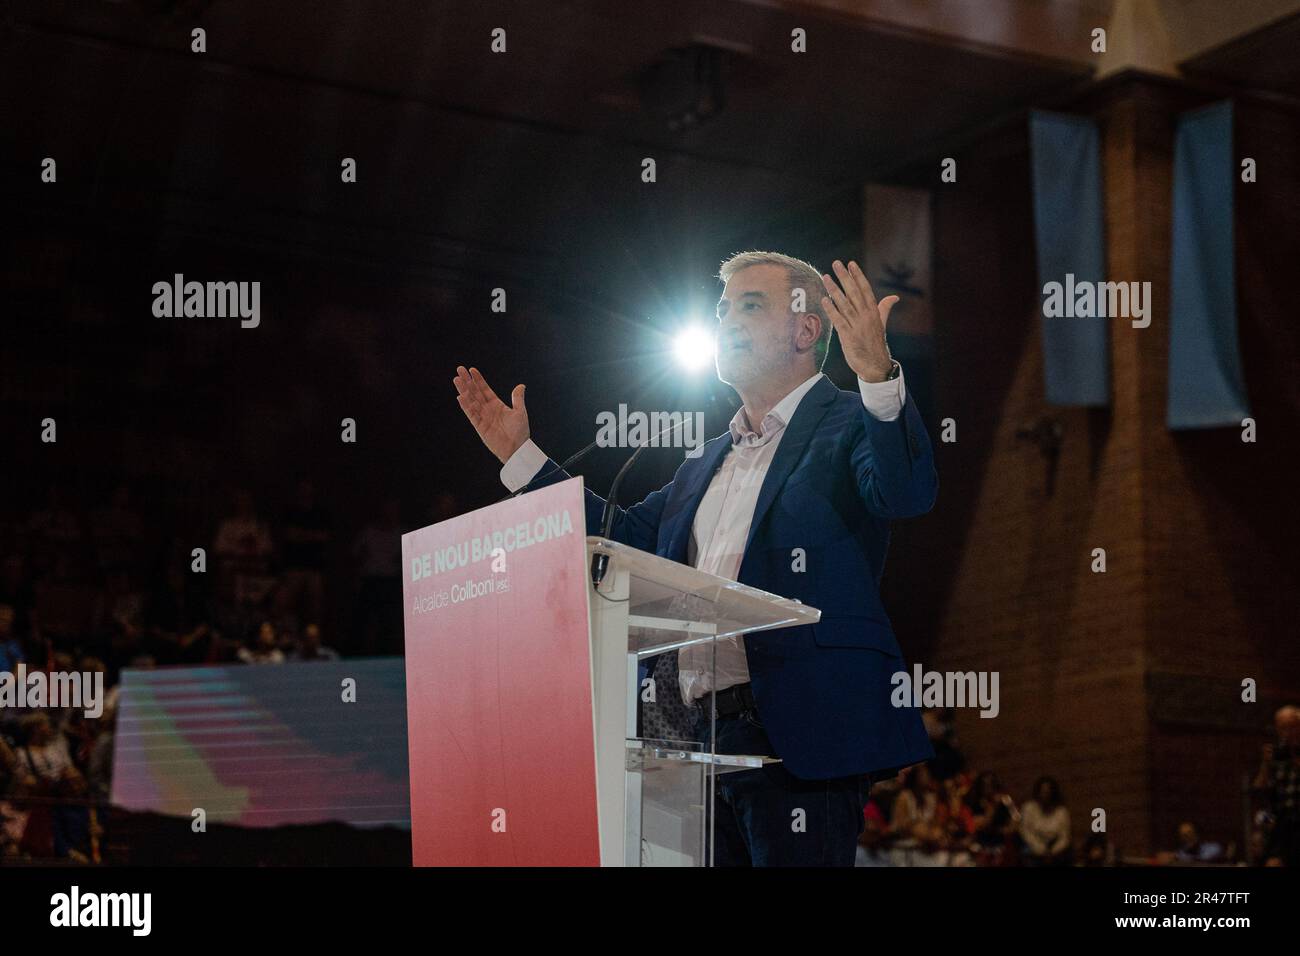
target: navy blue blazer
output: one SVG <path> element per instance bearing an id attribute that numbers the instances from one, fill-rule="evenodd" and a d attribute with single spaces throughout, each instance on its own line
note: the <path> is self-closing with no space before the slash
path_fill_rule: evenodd
<path id="1" fill-rule="evenodd" d="M 822 610 L 820 623 L 747 635 L 743 638 L 758 715 L 775 750 L 795 777 L 813 780 L 892 771 L 934 756 L 918 709 L 891 706 L 891 675 L 907 669 L 878 591 L 889 539 L 889 520 L 924 514 L 936 500 L 937 480 L 931 444 L 919 412 L 909 395 L 897 420 L 881 423 L 867 412 L 858 393 L 840 390 L 825 376 L 805 394 L 785 430 L 759 493 L 738 578 L 739 582 L 797 600 Z M 705 443 L 701 456 L 685 459 L 670 483 L 629 508 L 618 508 L 612 538 L 685 564 L 694 516 L 710 481 L 732 443 L 729 431 Z M 585 502 L 588 533 L 599 534 L 604 500 L 588 489 Z M 530 489 L 569 478 L 550 460 Z M 804 550 L 806 569 L 796 572 L 796 548 Z"/>

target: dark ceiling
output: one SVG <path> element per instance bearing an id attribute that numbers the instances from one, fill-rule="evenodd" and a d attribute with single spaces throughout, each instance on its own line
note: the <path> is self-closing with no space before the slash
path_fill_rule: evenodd
<path id="1" fill-rule="evenodd" d="M 504 3 L 497 0 L 211 2 L 151 13 L 136 2 L 14 2 L 16 38 L 10 64 L 22 165 L 53 155 L 61 160 L 60 194 L 34 196 L 83 217 L 89 207 L 115 218 L 128 208 L 142 225 L 157 216 L 209 234 L 228 233 L 423 269 L 466 269 L 485 256 L 522 273 L 628 217 L 704 246 L 742 241 L 760 221 L 809 209 L 989 121 L 1045 99 L 1088 75 L 1076 64 L 989 53 L 735 0 Z M 674 131 L 643 106 L 642 84 L 648 70 L 680 48 L 715 50 L 724 96 L 722 112 L 692 129 Z M 357 158 L 361 190 L 337 189 L 340 158 Z M 207 30 L 207 53 L 190 53 L 190 31 L 196 24 Z M 658 163 L 658 184 L 640 183 L 641 160 L 648 155 Z M 790 30 L 808 30 L 808 53 L 790 53 Z M 494 27 L 506 29 L 508 53 L 489 52 Z"/>
<path id="2" fill-rule="evenodd" d="M 722 386 L 678 381 L 643 356 L 684 318 L 708 317 L 717 296 L 716 263 L 739 248 L 775 248 L 816 261 L 861 253 L 861 184 L 872 179 L 908 178 L 1030 106 L 1057 106 L 1089 78 L 1088 67 L 805 8 L 793 14 L 773 0 L 505 3 L 495 0 L 181 0 L 10 0 L 0 41 L 0 172 L 14 202 L 0 267 L 6 313 L 41 319 L 8 323 L 0 361 L 0 416 L 27 423 L 58 412 L 81 433 L 49 467 L 81 474 L 88 465 L 194 476 L 263 471 L 268 460 L 318 461 L 329 438 L 323 473 L 356 483 L 356 493 L 426 481 L 431 460 L 474 461 L 458 491 L 482 495 L 482 451 L 454 404 L 449 381 L 456 362 L 480 362 L 504 388 L 526 379 L 546 447 L 568 451 L 588 443 L 591 417 L 614 396 L 645 408 L 706 408 L 720 430 L 731 412 Z M 255 336 L 221 324 L 166 323 L 149 314 L 152 283 L 175 273 L 264 281 L 268 318 Z M 692 128 L 670 130 L 664 108 L 680 101 L 697 62 L 718 70 L 720 111 Z M 366 422 L 370 478 L 337 452 L 337 423 L 345 413 Z M 510 314 L 488 313 L 490 290 L 510 285 Z M 611 479 L 617 456 L 591 462 L 597 482 Z M 44 157 L 58 160 L 58 186 L 39 182 Z M 340 183 L 342 158 L 358 160 L 358 183 Z M 808 30 L 806 55 L 789 51 L 794 27 Z M 206 29 L 207 53 L 190 52 L 190 29 Z M 489 52 L 493 28 L 505 28 L 508 53 Z M 640 181 L 644 157 L 657 159 L 657 183 Z M 638 480 L 649 483 L 667 460 L 647 463 Z M 1265 50 L 1260 61 L 1292 62 Z"/>
<path id="3" fill-rule="evenodd" d="M 1293 107 L 1300 102 L 1300 14 L 1271 24 L 1186 60 L 1180 66 L 1188 75 L 1215 81 L 1264 95 L 1278 94 L 1289 98 Z"/>

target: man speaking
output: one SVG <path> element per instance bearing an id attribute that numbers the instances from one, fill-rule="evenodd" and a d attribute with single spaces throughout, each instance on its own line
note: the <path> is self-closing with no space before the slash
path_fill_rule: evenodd
<path id="1" fill-rule="evenodd" d="M 924 514 L 934 503 L 937 481 L 929 436 L 886 344 L 885 325 L 898 296 L 877 300 L 858 264 L 833 263 L 834 278 L 800 260 L 771 252 L 745 252 L 724 261 L 718 274 L 725 286 L 717 306 L 716 359 L 718 377 L 736 390 L 743 404 L 728 428 L 680 466 L 671 482 L 632 507 L 616 509 L 613 539 L 821 609 L 820 623 L 733 638 L 716 646 L 716 686 L 709 686 L 704 649 L 685 648 L 655 678 L 675 670 L 679 688 L 706 740 L 710 708 L 716 713 L 716 752 L 777 756 L 782 762 L 717 776 L 715 809 L 714 865 L 852 866 L 871 777 L 881 778 L 934 755 L 918 711 L 891 706 L 891 675 L 907 669 L 878 593 L 892 519 Z M 531 441 L 523 384 L 516 386 L 506 406 L 476 369 L 457 368 L 457 400 L 488 449 L 503 463 L 502 481 L 512 492 L 569 478 Z M 858 393 L 842 391 L 820 372 L 834 327 L 847 362 L 858 378 Z M 588 533 L 599 533 L 604 501 L 586 490 Z"/>

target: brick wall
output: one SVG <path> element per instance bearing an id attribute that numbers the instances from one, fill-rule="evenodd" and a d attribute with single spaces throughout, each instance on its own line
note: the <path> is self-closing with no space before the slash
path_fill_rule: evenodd
<path id="1" fill-rule="evenodd" d="M 1300 334 L 1287 319 L 1278 289 L 1297 253 L 1295 130 L 1274 108 L 1250 102 L 1238 109 L 1238 138 L 1271 174 L 1253 187 L 1238 186 L 1239 326 L 1252 409 L 1268 430 L 1256 445 L 1243 444 L 1236 429 L 1172 435 L 1165 426 L 1173 127 L 1175 114 L 1212 98 L 1168 81 L 1126 75 L 1105 83 L 1069 109 L 1096 117 L 1102 125 L 1108 279 L 1152 282 L 1153 322 L 1143 330 L 1121 320 L 1112 325 L 1112 406 L 1096 410 L 1049 407 L 1043 394 L 1027 127 L 1021 124 L 996 130 L 958 156 L 958 183 L 935 186 L 936 406 L 932 434 L 944 416 L 956 419 L 958 441 L 937 446 L 941 496 L 933 514 L 898 527 L 886 577 L 887 602 L 910 658 L 940 670 L 999 670 L 1002 714 L 992 721 L 967 710 L 957 718 L 961 743 L 977 768 L 994 770 L 1020 799 L 1041 772 L 1060 779 L 1081 839 L 1092 807 L 1106 809 L 1110 837 L 1127 853 L 1168 846 L 1179 819 L 1194 819 L 1208 837 L 1239 839 L 1242 813 L 1239 777 L 1250 769 L 1274 705 L 1297 694 L 1295 517 L 1287 462 L 1296 460 L 1297 364 Z M 1046 416 L 1060 423 L 1063 439 L 1050 492 L 1048 462 L 1034 445 L 1015 434 Z M 1240 679 L 1258 679 L 1262 703 L 1240 704 Z M 1091 550 L 1106 548 L 1107 573 L 1091 573 Z"/>

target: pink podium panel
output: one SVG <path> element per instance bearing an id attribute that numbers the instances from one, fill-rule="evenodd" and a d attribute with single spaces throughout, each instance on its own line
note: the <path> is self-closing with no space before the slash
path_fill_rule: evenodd
<path id="1" fill-rule="evenodd" d="M 588 633 L 587 580 L 582 481 L 576 478 L 403 535 L 405 646 L 413 859 L 416 866 L 599 865 L 591 664 Z"/>

